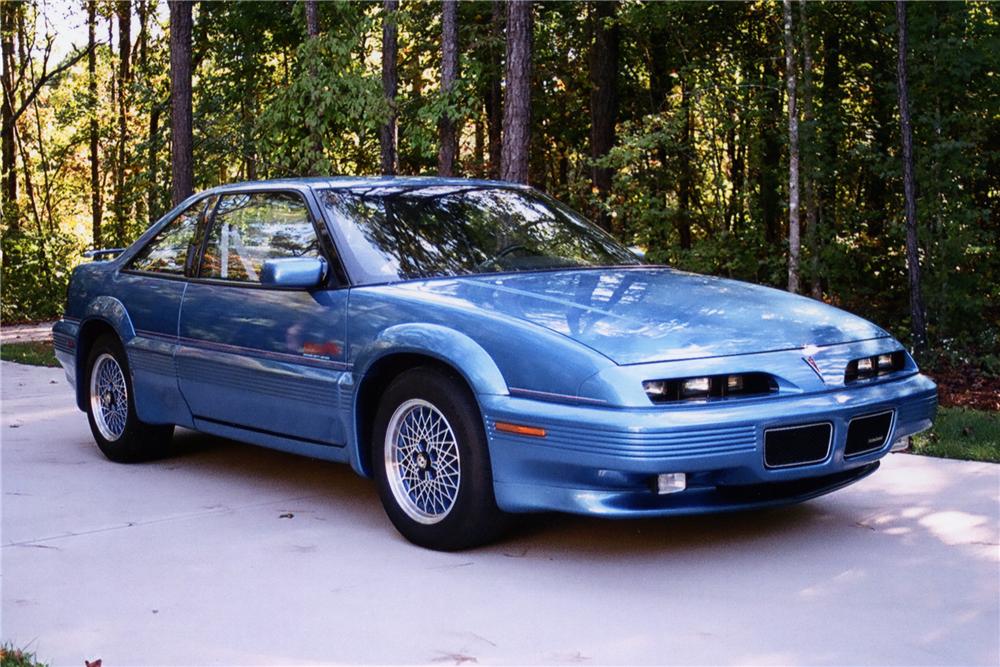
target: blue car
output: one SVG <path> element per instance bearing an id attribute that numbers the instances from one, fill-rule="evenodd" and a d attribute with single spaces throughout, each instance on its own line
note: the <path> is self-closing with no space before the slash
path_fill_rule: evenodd
<path id="1" fill-rule="evenodd" d="M 498 182 L 423 178 L 319 178 L 247 183 L 214 188 L 185 200 L 115 258 L 79 266 L 72 275 L 65 315 L 54 327 L 55 350 L 102 452 L 113 461 L 132 462 L 164 455 L 175 426 L 349 465 L 359 474 L 374 478 L 386 513 L 402 535 L 420 546 L 443 550 L 467 548 L 496 538 L 513 513 L 556 511 L 615 517 L 649 517 L 754 508 L 806 500 L 851 484 L 876 470 L 883 455 L 932 423 L 937 404 L 935 384 L 921 374 L 900 343 L 868 321 L 810 299 L 755 285 L 649 265 L 580 215 L 531 188 Z"/>

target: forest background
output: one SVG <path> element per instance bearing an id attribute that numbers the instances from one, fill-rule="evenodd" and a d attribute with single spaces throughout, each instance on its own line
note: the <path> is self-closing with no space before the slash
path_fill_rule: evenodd
<path id="1" fill-rule="evenodd" d="M 962 365 L 1000 376 L 1000 102 L 997 3 L 764 1 L 746 3 L 417 1 L 158 2 L 154 0 L 3 0 L 2 320 L 5 324 L 58 316 L 70 273 L 86 248 L 126 246 L 188 193 L 232 181 L 316 174 L 442 174 L 528 182 L 583 212 L 654 262 L 797 290 L 872 319 L 907 343 L 926 364 Z"/>

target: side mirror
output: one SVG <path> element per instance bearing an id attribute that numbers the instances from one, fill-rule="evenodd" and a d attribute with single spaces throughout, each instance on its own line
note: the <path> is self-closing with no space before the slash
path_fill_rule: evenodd
<path id="1" fill-rule="evenodd" d="M 326 262 L 323 258 L 307 257 L 271 259 L 264 262 L 260 277 L 262 285 L 271 287 L 290 288 L 309 288 L 318 286 L 323 280 L 326 274 Z"/>

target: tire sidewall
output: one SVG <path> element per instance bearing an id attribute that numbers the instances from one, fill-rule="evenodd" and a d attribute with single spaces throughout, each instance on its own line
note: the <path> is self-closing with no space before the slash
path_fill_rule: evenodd
<path id="1" fill-rule="evenodd" d="M 85 383 L 88 421 L 94 438 L 103 454 L 108 458 L 117 462 L 129 462 L 152 457 L 153 451 L 144 457 L 141 448 L 141 423 L 137 416 L 134 399 L 134 392 L 131 374 L 126 354 L 122 345 L 116 338 L 109 335 L 102 335 L 92 346 L 88 356 Z M 118 364 L 123 374 L 127 392 L 127 415 L 125 427 L 120 437 L 112 441 L 105 438 L 101 433 L 95 421 L 91 399 L 91 383 L 96 361 L 103 354 L 110 354 Z"/>

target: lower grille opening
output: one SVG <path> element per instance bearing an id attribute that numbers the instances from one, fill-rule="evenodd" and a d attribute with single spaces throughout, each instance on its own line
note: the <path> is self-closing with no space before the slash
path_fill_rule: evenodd
<path id="1" fill-rule="evenodd" d="M 833 426 L 828 422 L 813 424 L 764 430 L 764 453 L 765 465 L 770 468 L 778 468 L 813 464 L 825 460 L 829 454 L 832 442 Z"/>
<path id="2" fill-rule="evenodd" d="M 847 435 L 845 451 L 845 457 L 857 456 L 879 450 L 884 447 L 887 442 L 893 419 L 893 410 L 854 418 L 850 422 Z"/>

